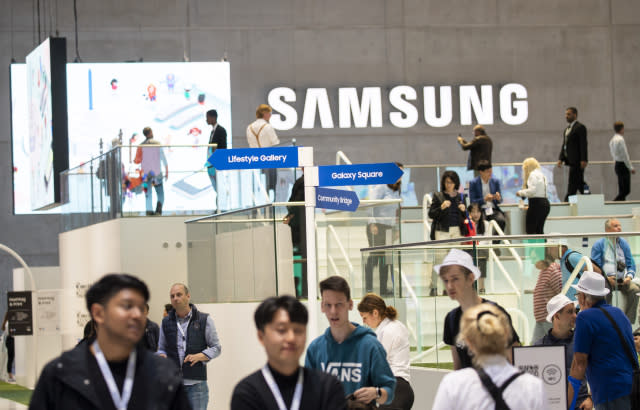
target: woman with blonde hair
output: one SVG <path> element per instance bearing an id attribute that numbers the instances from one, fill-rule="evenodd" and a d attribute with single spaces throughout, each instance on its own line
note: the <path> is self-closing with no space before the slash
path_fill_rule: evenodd
<path id="1" fill-rule="evenodd" d="M 368 293 L 360 302 L 357 307 L 363 320 L 364 324 L 375 330 L 378 339 L 383 346 L 387 354 L 387 360 L 397 381 L 393 402 L 388 405 L 380 405 L 379 409 L 411 409 L 414 401 L 414 393 L 410 384 L 409 359 L 409 333 L 404 324 L 397 319 L 397 312 L 395 308 L 387 305 L 381 297 L 373 293 Z"/>
<path id="2" fill-rule="evenodd" d="M 467 409 L 489 409 L 493 410 L 518 409 L 541 410 L 547 408 L 545 389 L 542 380 L 530 374 L 520 372 L 507 361 L 507 350 L 509 346 L 510 328 L 506 315 L 493 304 L 484 303 L 464 311 L 461 323 L 461 331 L 458 342 L 466 345 L 473 354 L 474 367 L 460 370 L 447 374 L 440 383 L 433 406 L 433 410 L 452 409 L 462 410 Z"/>
<path id="3" fill-rule="evenodd" d="M 534 158 L 531 157 L 524 160 L 522 167 L 523 173 L 523 189 L 519 190 L 516 195 L 522 197 L 528 197 L 529 205 L 526 215 L 526 234 L 543 234 L 545 221 L 550 211 L 550 204 L 547 198 L 547 182 L 546 178 L 543 174 L 539 162 Z"/>

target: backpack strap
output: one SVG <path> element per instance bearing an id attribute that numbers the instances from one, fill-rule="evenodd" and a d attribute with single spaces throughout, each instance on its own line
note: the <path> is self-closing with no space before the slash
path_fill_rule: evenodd
<path id="1" fill-rule="evenodd" d="M 633 370 L 639 370 L 639 365 L 637 357 L 635 358 L 628 344 L 626 343 L 624 338 L 620 329 L 614 320 L 608 312 L 600 306 L 598 308 L 601 310 L 612 324 L 617 333 L 619 337 L 624 350 L 627 356 L 630 360 L 632 364 Z"/>
<path id="2" fill-rule="evenodd" d="M 575 267 L 576 266 L 572 266 L 569 260 L 569 257 L 573 254 L 578 252 L 572 250 L 567 256 L 565 260 L 565 266 L 569 273 L 572 273 Z M 581 272 L 578 272 L 577 276 L 575 277 L 579 280 L 581 277 Z"/>
<path id="3" fill-rule="evenodd" d="M 510 384 L 517 378 L 524 373 L 521 371 L 514 374 L 504 382 L 502 386 L 498 388 L 491 379 L 484 371 L 483 369 L 479 368 L 475 370 L 478 375 L 484 386 L 493 398 L 495 402 L 495 410 L 510 410 L 503 397 L 503 393 Z"/>

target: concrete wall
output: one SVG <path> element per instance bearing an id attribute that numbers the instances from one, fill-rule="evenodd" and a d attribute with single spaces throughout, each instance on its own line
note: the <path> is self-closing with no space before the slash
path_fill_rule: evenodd
<path id="1" fill-rule="evenodd" d="M 407 84 L 419 90 L 425 85 L 500 84 L 519 82 L 528 88 L 529 118 L 523 126 L 509 126 L 498 121 L 487 129 L 495 142 L 494 161 L 519 161 L 531 154 L 542 160 L 555 160 L 559 149 L 565 106 L 574 105 L 580 109 L 579 119 L 588 126 L 591 160 L 609 159 L 607 144 L 613 120 L 625 120 L 632 158 L 640 158 L 640 145 L 634 140 L 640 133 L 640 118 L 635 113 L 640 86 L 636 71 L 640 45 L 640 3 L 632 0 L 479 0 L 474 2 L 422 0 L 320 0 L 141 0 L 136 2 L 87 0 L 77 2 L 79 53 L 84 62 L 139 60 L 152 61 L 181 61 L 185 55 L 193 61 L 218 60 L 226 55 L 231 63 L 234 146 L 245 146 L 244 130 L 258 104 L 266 100 L 268 91 L 280 85 L 296 89 L 300 114 L 306 87 L 328 87 L 333 117 L 337 119 L 337 87 L 381 86 L 384 94 L 394 85 Z M 455 111 L 451 127 L 429 128 L 420 115 L 418 126 L 408 129 L 393 128 L 385 116 L 383 127 L 372 129 L 291 130 L 279 133 L 283 141 L 296 137 L 299 144 L 314 145 L 318 164 L 332 162 L 336 149 L 344 149 L 354 162 L 398 160 L 407 163 L 465 162 L 466 156 L 457 147 L 453 137 L 460 132 L 469 135 L 469 127 L 461 127 Z M 15 248 L 31 265 L 53 265 L 57 262 L 59 222 L 56 216 L 18 217 L 12 215 L 10 140 L 9 71 L 0 70 L 0 165 L 0 227 L 0 242 Z M 6 67 L 12 58 L 21 63 L 38 41 L 32 2 L 0 0 L 0 66 Z M 73 0 L 41 1 L 42 39 L 49 32 L 68 37 L 68 61 L 75 58 Z M 10 287 L 10 268 L 16 265 L 6 256 L 0 254 L 0 310 L 4 310 L 5 290 Z"/>

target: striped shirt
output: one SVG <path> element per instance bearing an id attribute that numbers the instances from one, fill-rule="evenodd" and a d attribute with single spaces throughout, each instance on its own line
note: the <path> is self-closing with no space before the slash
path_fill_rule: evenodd
<path id="1" fill-rule="evenodd" d="M 540 272 L 537 280 L 533 295 L 534 309 L 534 315 L 536 322 L 542 322 L 546 321 L 547 311 L 546 306 L 549 300 L 554 296 L 560 293 L 562 289 L 562 275 L 560 265 L 555 262 Z"/>

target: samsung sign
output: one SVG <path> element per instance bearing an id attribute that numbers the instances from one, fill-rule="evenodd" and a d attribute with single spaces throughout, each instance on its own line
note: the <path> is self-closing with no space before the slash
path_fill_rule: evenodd
<path id="1" fill-rule="evenodd" d="M 369 127 L 378 128 L 383 126 L 382 87 L 364 87 L 360 91 L 354 87 L 338 88 L 338 124 L 334 121 L 327 88 L 307 88 L 305 96 L 301 124 L 301 129 L 314 129 L 318 116 L 321 128 L 365 128 Z M 460 125 L 472 125 L 474 115 L 476 124 L 494 124 L 494 85 L 462 85 L 457 87 L 459 116 Z M 454 103 L 453 98 L 453 86 L 438 86 L 438 98 L 436 98 L 436 86 L 426 86 L 421 89 L 424 108 L 423 119 L 429 127 L 445 127 L 451 125 L 453 118 Z M 388 114 L 388 121 L 397 128 L 410 128 L 416 126 L 419 120 L 418 101 L 418 92 L 414 87 L 403 85 L 393 87 L 389 92 L 388 99 L 391 109 Z M 510 83 L 496 89 L 499 106 L 499 115 L 502 122 L 511 125 L 523 124 L 528 118 L 527 90 L 522 84 Z M 296 108 L 288 103 L 295 103 L 297 99 L 296 92 L 289 87 L 279 87 L 271 90 L 268 95 L 268 102 L 275 112 L 270 121 L 277 130 L 289 130 L 298 126 L 300 116 Z"/>

